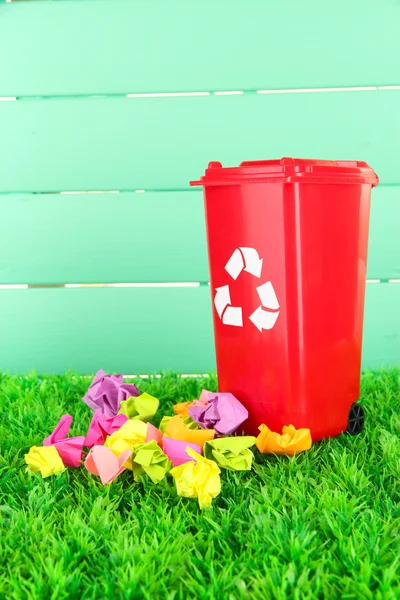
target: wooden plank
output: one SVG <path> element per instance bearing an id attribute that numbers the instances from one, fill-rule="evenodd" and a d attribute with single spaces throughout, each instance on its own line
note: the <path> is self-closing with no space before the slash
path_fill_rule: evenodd
<path id="1" fill-rule="evenodd" d="M 0 283 L 61 284 L 70 283 L 168 282 L 209 281 L 202 192 L 141 193 L 67 195 L 53 194 L 0 196 Z"/>
<path id="2" fill-rule="evenodd" d="M 214 367 L 210 293 L 208 285 L 199 288 L 135 289 L 86 289 L 50 289 L 0 290 L 0 369 L 23 373 L 33 368 L 40 373 L 61 373 L 68 368 L 81 373 L 91 373 L 99 369 L 129 373 L 151 373 L 166 370 L 189 373 L 196 372 L 206 372 Z"/>
<path id="3" fill-rule="evenodd" d="M 4 142 L 0 147 L 0 191 L 124 190 L 147 189 L 187 189 L 189 180 L 201 176 L 209 160 L 220 160 L 227 165 L 235 165 L 245 159 L 258 159 L 285 155 L 366 160 L 374 167 L 384 183 L 400 183 L 400 171 L 397 158 L 400 153 L 400 121 L 397 117 L 400 95 L 399 91 L 268 95 L 247 94 L 242 96 L 116 99 L 92 99 L 0 102 L 0 128 Z"/>
<path id="4" fill-rule="evenodd" d="M 395 283 L 391 284 L 386 284 L 368 284 L 366 298 L 364 329 L 363 352 L 363 368 L 369 368 L 376 369 L 387 366 L 394 365 L 400 365 L 400 321 L 399 317 L 400 301 L 400 284 Z"/>
<path id="5" fill-rule="evenodd" d="M 398 73 L 400 4 L 392 0 L 377 2 L 339 0 L 323 4 L 319 0 L 267 2 L 263 0 L 232 0 L 228 3 L 218 0 L 207 0 L 189 3 L 185 0 L 136 0 L 132 2 L 114 0 L 109 2 L 19 2 L 0 6 L 0 96 L 42 95 L 249 89 L 379 85 L 398 84 Z"/>
<path id="6" fill-rule="evenodd" d="M 193 192 L 98 194 L 69 195 L 51 194 L 28 195 L 24 194 L 0 195 L 0 284 L 40 284 L 198 281 L 207 282 L 209 278 L 202 191 Z M 367 278 L 372 279 L 400 279 L 400 237 L 397 232 L 400 221 L 400 186 L 379 186 L 373 191 Z"/>
<path id="7" fill-rule="evenodd" d="M 373 279 L 400 279 L 400 237 L 399 233 L 400 223 L 400 186 L 379 186 L 373 190 L 371 208 L 368 262 L 368 278 Z"/>
<path id="8" fill-rule="evenodd" d="M 2 369 L 22 373 L 34 368 L 40 373 L 61 373 L 69 368 L 81 373 L 91 373 L 100 368 L 110 371 L 135 372 L 157 372 L 170 369 L 179 372 L 207 372 L 215 368 L 211 316 L 210 293 L 207 285 L 199 288 L 137 289 L 52 289 L 0 290 L 0 364 Z M 368 284 L 367 293 L 363 361 L 363 368 L 375 368 L 400 362 L 400 321 L 398 317 L 400 302 L 400 284 Z"/>

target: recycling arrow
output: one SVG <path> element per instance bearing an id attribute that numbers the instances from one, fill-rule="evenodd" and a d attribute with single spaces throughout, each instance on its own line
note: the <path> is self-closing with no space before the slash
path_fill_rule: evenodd
<path id="1" fill-rule="evenodd" d="M 227 325 L 238 326 L 243 327 L 242 309 L 243 308 L 239 307 L 228 306 L 222 317 L 222 322 Z"/>
<path id="2" fill-rule="evenodd" d="M 241 307 L 234 307 L 230 305 L 231 303 L 229 285 L 228 285 L 216 288 L 216 294 L 214 299 L 214 303 L 218 314 L 224 324 L 228 325 L 237 326 L 243 326 L 242 309 Z"/>
<path id="3" fill-rule="evenodd" d="M 263 307 L 272 310 L 277 310 L 280 308 L 279 303 L 277 298 L 271 281 L 269 281 L 264 284 L 257 287 L 257 292 L 259 296 L 261 303 Z"/>
<path id="4" fill-rule="evenodd" d="M 264 330 L 268 330 L 272 329 L 275 324 L 277 320 L 279 315 L 279 311 L 275 312 L 264 311 L 260 305 L 249 317 L 249 318 L 259 330 L 261 332 Z"/>
<path id="5" fill-rule="evenodd" d="M 256 326 L 259 331 L 268 330 L 273 328 L 277 320 L 280 313 L 280 306 L 273 286 L 270 280 L 256 288 L 261 304 L 249 317 L 250 321 Z M 259 257 L 257 250 L 253 248 L 245 247 L 240 247 L 235 249 L 224 268 L 235 281 L 243 270 L 258 278 L 261 277 L 263 263 L 263 259 Z M 243 312 L 241 307 L 236 307 L 231 305 L 230 291 L 229 284 L 221 287 L 215 288 L 216 293 L 214 299 L 214 304 L 217 312 L 223 324 L 241 327 L 243 326 Z"/>
<path id="6" fill-rule="evenodd" d="M 260 259 L 258 253 L 254 248 L 240 247 L 234 251 L 225 267 L 225 269 L 235 281 L 238 278 L 243 269 L 247 272 L 259 278 L 261 277 L 263 259 Z"/>
<path id="7" fill-rule="evenodd" d="M 214 303 L 218 314 L 220 318 L 221 318 L 224 311 L 227 306 L 231 304 L 229 285 L 216 288 L 216 294 L 214 299 Z"/>
<path id="8" fill-rule="evenodd" d="M 257 292 L 261 302 L 261 306 L 256 309 L 249 318 L 259 330 L 259 331 L 272 329 L 278 318 L 280 312 L 278 309 L 280 308 L 271 280 L 262 285 L 257 287 Z M 263 310 L 263 307 L 268 309 L 270 310 Z M 269 312 L 271 311 L 277 311 L 275 312 Z"/>

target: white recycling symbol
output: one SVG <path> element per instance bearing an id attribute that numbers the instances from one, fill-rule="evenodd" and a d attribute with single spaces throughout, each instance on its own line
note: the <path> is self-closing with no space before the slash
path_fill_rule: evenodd
<path id="1" fill-rule="evenodd" d="M 260 332 L 272 329 L 276 322 L 280 313 L 280 306 L 274 288 L 270 280 L 256 288 L 261 303 L 253 313 L 248 317 L 253 324 L 257 327 Z M 253 248 L 244 247 L 236 248 L 224 268 L 235 281 L 239 277 L 242 269 L 260 279 L 262 269 L 263 259 L 259 257 L 257 250 Z M 229 325 L 243 327 L 243 314 L 242 307 L 231 306 L 230 289 L 229 284 L 215 289 L 216 293 L 214 299 L 214 304 L 218 314 L 224 324 Z"/>

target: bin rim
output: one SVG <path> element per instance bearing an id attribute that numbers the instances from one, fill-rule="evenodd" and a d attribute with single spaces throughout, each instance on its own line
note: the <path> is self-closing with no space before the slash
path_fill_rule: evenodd
<path id="1" fill-rule="evenodd" d="M 271 160 L 245 161 L 236 167 L 223 167 L 219 161 L 213 161 L 209 163 L 204 175 L 199 180 L 190 182 L 190 186 L 215 186 L 236 185 L 252 183 L 292 183 L 296 182 L 309 183 L 369 184 L 374 188 L 379 182 L 379 178 L 372 168 L 364 161 L 346 160 L 323 160 L 285 157 L 280 159 Z"/>

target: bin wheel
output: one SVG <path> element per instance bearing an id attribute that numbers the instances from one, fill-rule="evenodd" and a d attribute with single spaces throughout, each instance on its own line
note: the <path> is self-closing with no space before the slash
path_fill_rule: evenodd
<path id="1" fill-rule="evenodd" d="M 353 403 L 350 409 L 348 417 L 348 421 L 347 432 L 351 435 L 357 435 L 363 430 L 364 424 L 365 415 L 363 407 L 358 403 Z"/>

